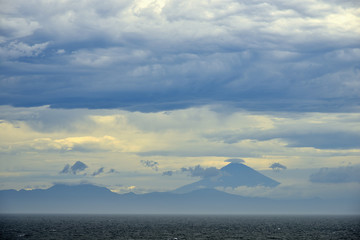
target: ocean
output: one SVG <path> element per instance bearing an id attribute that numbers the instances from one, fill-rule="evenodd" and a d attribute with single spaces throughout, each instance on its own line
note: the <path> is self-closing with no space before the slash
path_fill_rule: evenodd
<path id="1" fill-rule="evenodd" d="M 308 239 L 345 239 L 360 239 L 360 216 L 264 216 L 186 215 L 0 215 L 0 239 L 42 239 L 51 240 L 74 239 L 165 239 L 173 240 L 190 239 Z"/>

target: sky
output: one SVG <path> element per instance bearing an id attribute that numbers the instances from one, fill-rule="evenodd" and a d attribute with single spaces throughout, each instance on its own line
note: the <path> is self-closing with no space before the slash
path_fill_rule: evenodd
<path id="1" fill-rule="evenodd" d="M 222 167 L 232 161 L 241 162 L 282 183 L 274 189 L 243 187 L 223 190 L 236 194 L 254 196 L 297 198 L 316 197 L 334 198 L 340 196 L 360 199 L 360 49 L 360 3 L 356 0 L 248 1 L 222 0 L 153 0 L 121 1 L 77 0 L 13 0 L 0 2 L 0 189 L 25 189 L 46 188 L 56 183 L 75 183 L 88 182 L 107 187 L 117 193 L 167 191 L 198 180 L 204 176 L 187 170 L 196 169 L 206 172 Z"/>

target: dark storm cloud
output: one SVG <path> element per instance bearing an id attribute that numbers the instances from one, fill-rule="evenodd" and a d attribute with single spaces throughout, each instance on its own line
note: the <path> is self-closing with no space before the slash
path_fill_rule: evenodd
<path id="1" fill-rule="evenodd" d="M 273 169 L 275 171 L 286 170 L 287 168 L 286 166 L 279 163 L 274 163 L 270 165 L 269 168 Z"/>
<path id="2" fill-rule="evenodd" d="M 181 172 L 185 172 L 189 174 L 189 176 L 193 177 L 197 177 L 206 178 L 213 177 L 219 175 L 220 171 L 220 170 L 214 167 L 205 168 L 199 165 L 198 165 L 194 167 L 182 168 L 181 167 Z"/>
<path id="3" fill-rule="evenodd" d="M 70 167 L 69 163 L 68 165 L 67 163 L 61 172 L 60 170 L 60 174 L 65 174 L 72 173 Z"/>
<path id="4" fill-rule="evenodd" d="M 172 176 L 174 172 L 172 171 L 165 171 L 161 174 L 164 176 Z"/>
<path id="5" fill-rule="evenodd" d="M 254 110 L 291 111 L 350 111 L 359 104 L 359 79 L 358 62 L 360 58 L 358 28 L 356 14 L 358 6 L 340 1 L 325 2 L 320 0 L 307 4 L 297 1 L 287 2 L 279 1 L 263 4 L 256 1 L 228 1 L 221 3 L 214 2 L 168 1 L 163 6 L 161 2 L 149 4 L 131 1 L 110 2 L 96 1 L 80 1 L 71 4 L 48 1 L 37 1 L 36 6 L 32 1 L 14 0 L 2 4 L 3 34 L 0 43 L 1 66 L 0 91 L 0 104 L 26 107 L 48 105 L 54 108 L 120 108 L 145 112 L 184 108 L 192 106 L 222 102 L 237 107 Z M 338 17 L 345 21 L 340 27 L 329 20 Z"/>
<path id="6" fill-rule="evenodd" d="M 83 171 L 87 168 L 89 167 L 84 163 L 80 161 L 77 161 L 72 167 L 71 165 L 71 170 L 73 174 L 77 174 L 79 172 Z"/>
<path id="7" fill-rule="evenodd" d="M 231 159 L 228 159 L 223 162 L 237 163 L 244 163 L 246 162 L 242 159 L 235 158 Z"/>
<path id="8" fill-rule="evenodd" d="M 100 168 L 94 172 L 93 171 L 92 176 L 96 176 L 104 172 L 104 167 L 102 167 Z"/>
<path id="9" fill-rule="evenodd" d="M 331 168 L 323 168 L 321 169 L 317 172 L 311 175 L 310 176 L 310 180 L 311 182 L 324 183 L 339 183 L 356 182 L 360 182 L 360 166 L 345 166 L 347 167 Z"/>
<path id="10" fill-rule="evenodd" d="M 85 170 L 85 169 L 89 167 L 84 163 L 80 161 L 76 161 L 70 168 L 70 165 L 68 164 L 66 164 L 62 171 L 59 173 L 64 174 L 73 174 L 75 175 Z"/>
<path id="11" fill-rule="evenodd" d="M 106 173 L 120 173 L 118 171 L 112 168 L 113 169 L 111 169 Z"/>
<path id="12" fill-rule="evenodd" d="M 158 162 L 157 162 L 150 160 L 142 160 L 140 161 L 142 165 L 146 167 L 151 168 L 156 171 L 158 171 L 158 166 L 159 166 Z"/>
<path id="13" fill-rule="evenodd" d="M 178 170 L 174 171 L 172 170 L 168 171 L 164 171 L 162 174 L 162 176 L 172 176 L 176 173 L 187 173 L 189 176 L 194 177 L 208 178 L 213 177 L 219 175 L 220 171 L 220 170 L 214 167 L 205 168 L 199 165 L 197 165 L 193 167 L 184 167 Z"/>

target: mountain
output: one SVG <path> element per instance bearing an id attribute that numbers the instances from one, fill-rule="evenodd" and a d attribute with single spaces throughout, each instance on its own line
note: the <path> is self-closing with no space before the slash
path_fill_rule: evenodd
<path id="1" fill-rule="evenodd" d="M 318 199 L 296 200 L 278 200 L 263 198 L 258 198 L 246 197 L 230 194 L 213 189 L 202 189 L 182 194 L 167 192 L 154 192 L 146 194 L 136 194 L 132 193 L 122 194 L 115 193 L 104 187 L 100 187 L 89 184 L 75 185 L 68 185 L 58 184 L 48 189 L 22 190 L 18 191 L 14 190 L 4 190 L 0 191 L 0 214 L 18 213 L 55 214 L 157 214 L 273 214 L 320 213 L 324 214 L 337 213 L 355 213 L 359 213 L 356 203 L 340 202 L 331 202 Z"/>
<path id="2" fill-rule="evenodd" d="M 186 185 L 174 190 L 174 193 L 184 193 L 189 192 L 200 189 L 207 188 L 213 189 L 218 187 L 223 188 L 229 187 L 234 188 L 241 186 L 254 187 L 259 185 L 269 187 L 274 187 L 280 184 L 280 183 L 268 177 L 245 165 L 240 163 L 231 163 L 220 169 L 219 174 L 214 177 L 204 178 L 194 183 Z"/>
<path id="3" fill-rule="evenodd" d="M 106 209 L 100 205 L 110 205 L 117 202 L 118 198 L 118 194 L 113 193 L 109 189 L 89 184 L 73 185 L 57 184 L 47 189 L 23 190 L 18 191 L 12 190 L 8 190 L 0 191 L 0 212 L 16 212 L 20 213 L 25 212 L 32 212 L 32 211 L 41 213 L 52 212 L 85 212 L 91 209 L 99 209 L 98 213 Z"/>

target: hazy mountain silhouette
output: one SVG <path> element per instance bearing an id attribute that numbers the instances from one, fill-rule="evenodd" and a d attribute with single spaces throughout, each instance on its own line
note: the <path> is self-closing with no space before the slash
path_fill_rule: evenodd
<path id="1" fill-rule="evenodd" d="M 354 213 L 354 209 L 359 213 L 356 203 L 340 202 L 331 202 L 318 199 L 296 200 L 276 200 L 272 199 L 244 197 L 230 194 L 212 189 L 202 189 L 182 194 L 167 192 L 156 192 L 145 194 L 136 194 L 132 193 L 122 194 L 115 193 L 104 187 L 100 187 L 89 184 L 75 185 L 68 185 L 58 184 L 48 189 L 42 190 L 38 189 L 34 190 L 4 190 L 0 191 L 0 213 L 71 213 L 94 214 L 273 214 L 320 213 L 324 214 L 335 213 Z"/>
<path id="2" fill-rule="evenodd" d="M 189 192 L 200 189 L 207 188 L 213 189 L 217 187 L 228 187 L 235 188 L 240 186 L 244 186 L 253 187 L 259 185 L 269 187 L 275 187 L 280 184 L 280 183 L 268 177 L 245 165 L 240 163 L 231 163 L 220 169 L 219 174 L 216 176 L 202 179 L 194 183 L 186 185 L 174 190 L 175 193 L 184 193 Z"/>
<path id="3" fill-rule="evenodd" d="M 120 194 L 115 193 L 106 188 L 88 184 L 73 185 L 57 184 L 47 189 L 23 190 L 0 190 L 0 213 L 59 213 L 134 214 L 234 214 L 247 214 L 312 213 L 327 213 L 354 213 L 354 209 L 359 212 L 356 204 L 342 201 L 326 201 L 318 199 L 296 200 L 278 200 L 263 198 L 245 197 L 226 193 L 215 189 L 217 187 L 255 186 L 260 185 L 271 187 L 276 187 L 279 183 L 242 164 L 236 163 L 231 163 L 219 170 L 219 174 L 215 177 L 205 178 L 197 182 L 182 187 L 173 192 L 155 192 L 144 194 L 136 194 L 132 193 Z"/>

